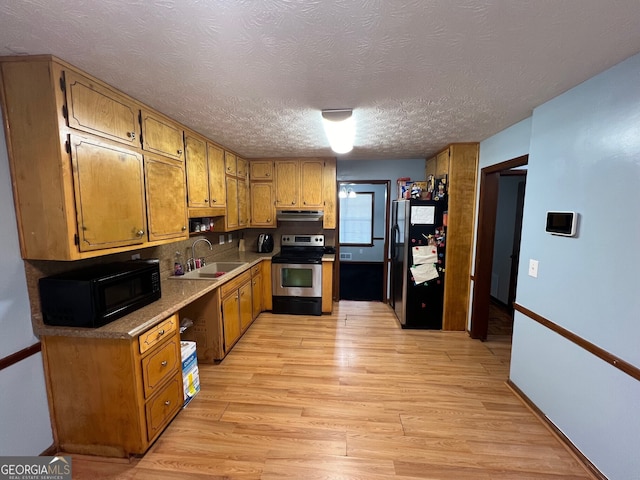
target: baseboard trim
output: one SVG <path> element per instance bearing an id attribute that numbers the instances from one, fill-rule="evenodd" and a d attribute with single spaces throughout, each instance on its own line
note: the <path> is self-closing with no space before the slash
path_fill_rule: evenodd
<path id="1" fill-rule="evenodd" d="M 52 444 L 52 445 L 41 453 L 40 456 L 55 456 L 58 452 L 58 450 L 55 444 Z"/>
<path id="2" fill-rule="evenodd" d="M 509 379 L 505 382 L 507 386 L 513 393 L 545 426 L 563 445 L 582 466 L 589 475 L 595 480 L 607 480 L 607 477 L 603 474 L 598 469 L 570 440 L 561 430 L 557 428 L 555 424 L 536 406 L 522 390 Z"/>

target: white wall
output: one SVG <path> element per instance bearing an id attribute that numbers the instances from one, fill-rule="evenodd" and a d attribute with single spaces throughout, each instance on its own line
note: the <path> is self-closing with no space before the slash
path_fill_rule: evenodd
<path id="1" fill-rule="evenodd" d="M 39 353 L 0 371 L 0 456 L 23 455 L 38 455 L 51 446 L 53 441 L 47 403 L 41 354 Z M 20 255 L 4 131 L 0 129 L 0 270 L 0 334 L 0 359 L 38 342 L 32 331 L 30 307 L 23 264 Z"/>
<path id="2" fill-rule="evenodd" d="M 637 55 L 535 109 L 532 117 L 530 149 L 516 302 L 635 366 L 640 368 L 640 302 L 638 272 L 640 264 L 640 55 Z M 544 413 L 610 480 L 640 478 L 640 382 L 516 311 L 514 330 L 510 378 Z M 546 210 L 573 210 L 581 214 L 576 238 L 554 237 L 544 232 Z M 539 260 L 538 278 L 527 276 L 529 258 Z"/>

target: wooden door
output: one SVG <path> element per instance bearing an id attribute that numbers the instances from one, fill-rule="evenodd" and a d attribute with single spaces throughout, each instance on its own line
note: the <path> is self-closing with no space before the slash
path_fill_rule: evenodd
<path id="1" fill-rule="evenodd" d="M 238 226 L 243 227 L 248 226 L 249 220 L 249 190 L 247 181 L 243 179 L 238 178 L 237 183 L 238 188 L 237 192 L 238 198 Z"/>
<path id="2" fill-rule="evenodd" d="M 252 298 L 252 286 L 251 281 L 248 281 L 239 288 L 239 297 L 240 319 L 241 331 L 244 332 L 250 325 L 253 319 Z"/>
<path id="3" fill-rule="evenodd" d="M 225 206 L 227 197 L 225 179 L 225 157 L 223 149 L 213 144 L 209 143 L 207 144 L 208 154 L 208 167 L 209 189 L 209 199 L 211 207 L 220 206 Z"/>
<path id="4" fill-rule="evenodd" d="M 298 202 L 300 185 L 299 162 L 295 160 L 282 160 L 275 162 L 276 194 L 276 207 L 294 207 L 298 206 Z"/>
<path id="5" fill-rule="evenodd" d="M 138 120 L 139 108 L 136 103 L 113 90 L 89 78 L 70 70 L 63 71 L 68 114 L 67 119 L 69 127 L 140 148 L 140 125 Z"/>
<path id="6" fill-rule="evenodd" d="M 237 172 L 237 159 L 236 155 L 230 152 L 225 152 L 225 174 L 230 175 L 236 176 Z"/>
<path id="7" fill-rule="evenodd" d="M 238 227 L 239 223 L 238 194 L 238 181 L 236 177 L 226 175 L 226 193 L 229 200 L 227 203 L 226 228 L 229 229 Z"/>
<path id="8" fill-rule="evenodd" d="M 258 180 L 269 181 L 273 180 L 273 161 L 269 160 L 252 160 L 250 163 L 250 180 L 253 181 Z"/>
<path id="9" fill-rule="evenodd" d="M 143 148 L 144 150 L 163 155 L 176 160 L 184 160 L 184 146 L 183 131 L 180 125 L 151 111 L 146 110 L 142 110 L 141 116 L 142 122 Z"/>
<path id="10" fill-rule="evenodd" d="M 240 157 L 236 157 L 236 176 L 240 179 L 244 179 L 246 180 L 248 176 L 248 172 L 247 161 L 244 159 Z"/>
<path id="11" fill-rule="evenodd" d="M 251 226 L 264 227 L 275 227 L 275 216 L 273 194 L 273 184 L 270 182 L 256 182 L 251 185 L 250 193 L 251 199 L 250 203 L 251 207 Z"/>
<path id="12" fill-rule="evenodd" d="M 187 191 L 188 207 L 195 208 L 209 207 L 209 175 L 207 157 L 207 145 L 205 140 L 198 136 L 185 132 L 185 161 L 187 181 Z"/>
<path id="13" fill-rule="evenodd" d="M 252 277 L 251 289 L 252 307 L 252 320 L 256 320 L 255 319 L 263 310 L 262 297 L 263 293 L 262 278 L 262 274 L 258 273 Z"/>
<path id="14" fill-rule="evenodd" d="M 325 160 L 323 172 L 323 208 L 324 212 L 323 219 L 323 228 L 328 229 L 335 229 L 337 224 L 337 194 L 336 171 L 336 162 L 334 158 Z"/>
<path id="15" fill-rule="evenodd" d="M 80 251 L 86 251 L 139 244 L 147 240 L 146 230 L 147 220 L 146 216 L 143 159 L 139 153 L 129 150 L 124 146 L 102 140 L 71 136 L 70 141 Z"/>
<path id="16" fill-rule="evenodd" d="M 241 333 L 240 318 L 240 304 L 238 292 L 236 291 L 222 300 L 222 306 L 224 338 L 225 352 L 228 352 L 239 337 Z"/>
<path id="17" fill-rule="evenodd" d="M 163 157 L 154 157 L 145 155 L 145 170 L 148 220 L 149 240 L 152 241 L 173 238 L 188 238 L 187 225 L 187 212 L 185 174 L 182 162 L 170 160 Z"/>
<path id="18" fill-rule="evenodd" d="M 324 161 L 306 161 L 304 160 L 300 162 L 300 185 L 301 207 L 307 207 L 322 208 L 323 204 L 323 179 Z"/>

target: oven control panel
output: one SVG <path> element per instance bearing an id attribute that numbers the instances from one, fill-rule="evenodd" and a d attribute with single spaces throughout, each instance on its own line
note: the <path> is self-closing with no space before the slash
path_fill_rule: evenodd
<path id="1" fill-rule="evenodd" d="M 287 246 L 310 247 L 324 247 L 325 242 L 325 238 L 323 234 L 305 235 L 294 235 L 286 234 L 281 236 L 281 246 Z"/>

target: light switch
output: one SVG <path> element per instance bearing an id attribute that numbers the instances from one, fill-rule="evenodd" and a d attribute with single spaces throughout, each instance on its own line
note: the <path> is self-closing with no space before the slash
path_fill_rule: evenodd
<path id="1" fill-rule="evenodd" d="M 538 261 L 530 258 L 529 263 L 529 268 L 528 272 L 529 276 L 536 278 L 537 278 L 538 274 Z"/>
<path id="2" fill-rule="evenodd" d="M 221 235 L 219 235 L 219 243 L 220 245 L 224 245 L 225 243 L 225 235 L 223 234 Z"/>

